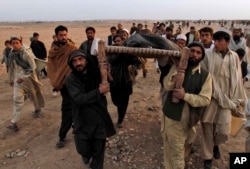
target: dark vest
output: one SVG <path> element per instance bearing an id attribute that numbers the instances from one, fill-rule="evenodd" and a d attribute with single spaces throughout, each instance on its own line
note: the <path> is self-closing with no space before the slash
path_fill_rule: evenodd
<path id="1" fill-rule="evenodd" d="M 208 73 L 205 69 L 201 68 L 201 72 L 200 74 L 197 70 L 194 74 L 192 74 L 192 70 L 188 69 L 186 70 L 185 75 L 184 81 L 183 83 L 183 87 L 186 93 L 199 94 L 206 79 L 208 75 Z M 176 103 L 172 102 L 172 91 L 169 91 L 168 94 L 167 99 L 166 99 L 163 107 L 163 111 L 166 116 L 171 119 L 178 121 L 180 121 L 182 114 L 182 112 L 185 102 L 184 100 L 180 100 L 179 103 Z M 200 114 L 201 110 L 203 107 L 193 107 L 189 105 L 189 109 L 190 113 Z"/>
<path id="2" fill-rule="evenodd" d="M 109 46 L 112 45 L 113 39 L 112 35 L 109 35 L 108 38 L 108 44 Z"/>

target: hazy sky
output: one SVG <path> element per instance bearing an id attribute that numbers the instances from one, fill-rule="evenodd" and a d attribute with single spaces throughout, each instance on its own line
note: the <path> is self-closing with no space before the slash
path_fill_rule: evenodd
<path id="1" fill-rule="evenodd" d="M 191 19 L 195 20 L 200 19 L 250 19 L 250 0 L 7 0 L 0 0 L 0 21 L 58 21 L 81 20 L 117 19 L 129 19 L 133 20 L 140 19 L 162 20 L 169 19 Z"/>

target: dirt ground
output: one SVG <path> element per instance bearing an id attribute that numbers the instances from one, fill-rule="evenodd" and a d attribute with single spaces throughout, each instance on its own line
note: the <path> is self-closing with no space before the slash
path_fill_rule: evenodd
<path id="1" fill-rule="evenodd" d="M 0 168 L 7 169 L 86 169 L 89 167 L 83 165 L 79 156 L 76 151 L 74 143 L 73 135 L 70 130 L 67 136 L 67 143 L 65 147 L 61 149 L 57 149 L 55 145 L 58 140 L 58 134 L 61 118 L 61 114 L 60 109 L 61 99 L 60 95 L 52 96 L 52 88 L 48 78 L 41 78 L 41 82 L 44 86 L 44 95 L 46 102 L 46 106 L 42 111 L 42 116 L 36 120 L 32 116 L 33 106 L 29 100 L 26 101 L 19 123 L 20 130 L 16 132 L 11 131 L 5 127 L 8 124 L 12 114 L 12 97 L 13 89 L 7 84 L 7 77 L 4 65 L 0 65 L 0 164 Z M 117 134 L 108 140 L 106 148 L 104 169 L 163 169 L 163 153 L 162 140 L 160 132 L 160 121 L 162 113 L 159 93 L 160 85 L 158 81 L 160 75 L 156 72 L 155 63 L 150 58 L 147 65 L 148 71 L 147 77 L 143 78 L 141 70 L 136 78 L 136 83 L 133 88 L 133 93 L 130 98 L 128 110 L 125 119 L 123 128 L 117 130 Z M 79 46 L 82 41 L 86 39 L 84 29 L 88 26 L 94 26 L 97 31 L 96 36 L 105 40 L 111 26 L 116 26 L 119 21 L 95 21 L 83 22 L 57 22 L 17 23 L 0 23 L 0 30 L 1 34 L 0 39 L 0 51 L 3 50 L 4 41 L 12 35 L 21 35 L 24 39 L 24 44 L 29 45 L 29 37 L 35 32 L 39 32 L 41 41 L 43 41 L 48 50 L 50 46 L 54 29 L 57 25 L 62 24 L 69 28 L 69 37 Z M 213 161 L 213 168 L 225 169 L 229 168 L 229 152 L 244 152 L 246 132 L 242 129 L 235 138 L 231 136 L 227 144 L 221 146 L 222 154 L 222 159 Z M 200 146 L 201 140 L 198 126 L 198 136 L 194 146 L 195 151 L 192 155 L 189 163 L 191 169 L 203 169 L 203 163 L 200 157 Z M 111 101 L 109 93 L 107 96 L 109 104 L 108 108 L 114 122 L 117 122 L 117 114 L 116 110 Z M 132 21 L 121 21 L 124 28 L 130 29 Z M 249 97 L 249 81 L 245 86 Z M 150 29 L 153 22 L 149 21 L 147 23 Z M 219 25 L 212 25 L 216 30 Z M 205 25 L 194 25 L 199 28 Z M 5 156 L 13 156 L 11 159 Z M 185 29 L 184 33 L 189 30 Z"/>

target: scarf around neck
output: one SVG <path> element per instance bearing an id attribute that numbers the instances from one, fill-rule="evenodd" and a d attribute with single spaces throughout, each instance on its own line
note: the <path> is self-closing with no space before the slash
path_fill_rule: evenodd
<path id="1" fill-rule="evenodd" d="M 25 47 L 23 46 L 20 50 L 16 51 L 15 51 L 12 49 L 10 53 L 10 57 L 11 63 L 14 59 L 16 63 L 16 64 L 21 67 L 23 68 L 21 69 L 28 70 L 32 70 L 31 66 L 28 61 L 24 60 L 24 57 L 23 56 L 25 52 Z"/>

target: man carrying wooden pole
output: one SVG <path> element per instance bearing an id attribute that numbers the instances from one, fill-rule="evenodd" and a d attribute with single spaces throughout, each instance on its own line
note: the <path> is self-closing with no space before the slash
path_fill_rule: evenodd
<path id="1" fill-rule="evenodd" d="M 198 123 L 202 109 L 202 107 L 209 105 L 210 103 L 212 92 L 212 79 L 210 73 L 204 69 L 200 67 L 200 61 L 204 58 L 205 54 L 204 48 L 202 44 L 198 42 L 193 42 L 188 46 L 189 50 L 186 48 L 183 49 L 182 55 L 177 67 L 177 64 L 173 64 L 167 76 L 163 79 L 164 88 L 168 91 L 168 95 L 163 106 L 163 111 L 164 115 L 162 119 L 162 128 L 161 130 L 163 138 L 164 150 L 164 163 L 166 169 L 183 169 L 185 166 L 185 148 L 189 148 L 191 144 L 195 139 L 194 126 Z M 189 57 L 188 61 L 184 58 L 188 58 Z M 185 72 L 185 67 L 187 68 Z"/>

